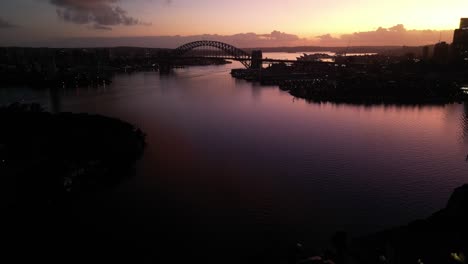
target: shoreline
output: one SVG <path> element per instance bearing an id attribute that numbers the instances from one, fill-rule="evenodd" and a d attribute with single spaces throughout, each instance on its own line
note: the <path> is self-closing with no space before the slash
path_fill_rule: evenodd
<path id="1" fill-rule="evenodd" d="M 292 96 L 305 99 L 310 102 L 319 102 L 323 101 L 341 103 L 364 104 L 444 104 L 465 101 L 468 97 L 468 68 L 464 65 L 455 63 L 449 64 L 442 64 L 430 61 L 424 61 L 413 59 L 403 58 L 399 61 L 395 58 L 391 58 L 396 61 L 387 61 L 385 56 L 368 56 L 355 58 L 341 58 L 342 62 L 332 63 L 313 61 L 288 65 L 284 63 L 274 64 L 267 68 L 251 69 L 231 69 L 231 76 L 236 79 L 240 79 L 265 85 L 278 86 L 281 90 L 289 92 Z"/>

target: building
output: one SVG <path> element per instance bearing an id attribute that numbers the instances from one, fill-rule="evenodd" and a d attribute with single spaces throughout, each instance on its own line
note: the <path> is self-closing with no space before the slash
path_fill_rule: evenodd
<path id="1" fill-rule="evenodd" d="M 429 46 L 424 46 L 422 52 L 422 58 L 425 62 L 426 61 L 429 59 Z"/>
<path id="2" fill-rule="evenodd" d="M 448 63 L 449 57 L 449 49 L 450 45 L 445 42 L 438 42 L 434 47 L 434 49 L 433 60 L 438 63 L 443 64 Z"/>
<path id="3" fill-rule="evenodd" d="M 467 30 L 468 28 L 468 18 L 461 18 L 460 27 L 460 29 L 465 30 Z"/>
<path id="4" fill-rule="evenodd" d="M 461 60 L 468 61 L 468 18 L 462 18 L 461 17 L 460 28 L 455 30 L 454 35 L 453 44 L 453 48 L 454 56 L 456 60 Z"/>

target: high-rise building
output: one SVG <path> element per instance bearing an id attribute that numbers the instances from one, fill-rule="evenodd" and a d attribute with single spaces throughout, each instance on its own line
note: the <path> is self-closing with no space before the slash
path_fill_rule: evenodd
<path id="1" fill-rule="evenodd" d="M 468 30 L 468 18 L 461 18 L 460 27 L 460 29 Z"/>
<path id="2" fill-rule="evenodd" d="M 422 59 L 426 61 L 429 59 L 429 46 L 424 46 L 422 52 Z"/>
<path id="3" fill-rule="evenodd" d="M 454 55 L 457 60 L 461 60 L 468 61 L 468 18 L 461 18 L 460 27 L 459 29 L 456 29 L 454 33 L 453 46 Z"/>
<path id="4" fill-rule="evenodd" d="M 448 63 L 449 57 L 449 45 L 445 42 L 439 42 L 434 46 L 434 50 L 433 59 L 438 63 L 439 63 L 443 64 Z"/>

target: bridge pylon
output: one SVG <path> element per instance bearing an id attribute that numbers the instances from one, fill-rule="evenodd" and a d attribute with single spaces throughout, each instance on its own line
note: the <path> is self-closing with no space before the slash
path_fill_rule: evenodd
<path id="1" fill-rule="evenodd" d="M 252 51 L 251 60 L 251 69 L 261 69 L 263 65 L 263 54 L 261 50 L 254 50 Z"/>

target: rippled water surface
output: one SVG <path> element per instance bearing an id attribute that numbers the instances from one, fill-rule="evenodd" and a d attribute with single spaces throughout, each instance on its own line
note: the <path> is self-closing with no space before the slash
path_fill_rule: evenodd
<path id="1" fill-rule="evenodd" d="M 345 230 L 356 236 L 428 216 L 445 205 L 452 190 L 468 181 L 468 164 L 464 161 L 468 151 L 468 107 L 462 104 L 439 106 L 365 106 L 327 103 L 313 104 L 294 98 L 276 87 L 262 86 L 231 78 L 230 69 L 241 64 L 195 67 L 176 70 L 173 75 L 161 76 L 157 73 L 118 74 L 108 87 L 60 90 L 59 105 L 65 111 L 98 113 L 120 118 L 138 126 L 147 133 L 148 147 L 143 158 L 137 165 L 137 175 L 111 191 L 93 198 L 79 207 L 84 222 L 92 223 L 102 229 L 119 233 L 124 241 L 141 244 L 142 253 L 158 258 L 177 247 L 186 256 L 202 259 L 215 251 L 231 259 L 245 260 L 286 259 L 288 247 L 297 242 L 312 246 L 323 245 L 334 231 Z M 33 92 L 27 88 L 0 90 L 1 103 L 15 100 L 36 101 L 50 105 L 49 92 Z"/>

